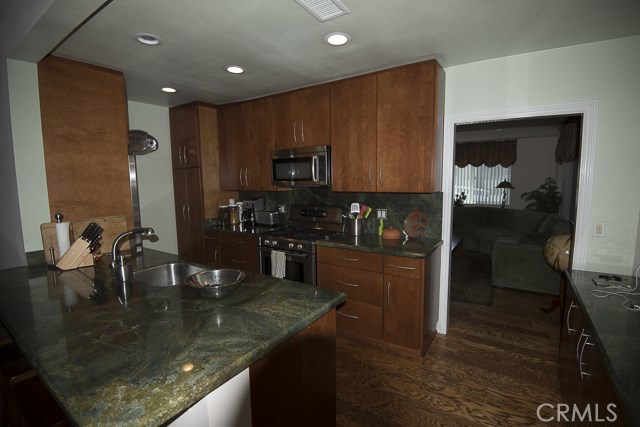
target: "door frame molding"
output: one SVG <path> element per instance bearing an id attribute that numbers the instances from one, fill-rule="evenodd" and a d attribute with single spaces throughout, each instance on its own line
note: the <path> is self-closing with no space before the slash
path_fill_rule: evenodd
<path id="1" fill-rule="evenodd" d="M 453 173 L 455 146 L 455 126 L 474 122 L 562 115 L 582 115 L 582 131 L 579 172 L 577 185 L 576 216 L 573 241 L 572 268 L 585 270 L 590 232 L 593 176 L 597 123 L 598 101 L 580 102 L 548 105 L 447 115 L 444 119 L 443 166 L 442 180 L 443 202 L 442 227 L 443 253 L 441 259 L 439 303 L 437 333 L 447 334 L 449 314 L 449 302 L 453 193 Z"/>

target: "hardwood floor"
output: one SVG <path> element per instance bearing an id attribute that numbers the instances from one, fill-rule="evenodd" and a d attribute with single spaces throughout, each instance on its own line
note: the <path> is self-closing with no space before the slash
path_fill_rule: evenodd
<path id="1" fill-rule="evenodd" d="M 560 328 L 560 309 L 548 314 L 539 310 L 549 306 L 554 297 L 509 290 L 497 290 L 494 307 L 488 307 L 451 300 L 449 330 L 447 335 L 437 335 L 423 361 L 349 335 L 339 334 L 337 342 L 337 425 L 343 427 L 368 426 L 512 426 L 551 425 L 538 420 L 536 412 L 539 405 L 546 402 L 553 404 L 561 402 L 557 360 Z M 544 411 L 544 417 L 554 416 L 548 411 Z"/>

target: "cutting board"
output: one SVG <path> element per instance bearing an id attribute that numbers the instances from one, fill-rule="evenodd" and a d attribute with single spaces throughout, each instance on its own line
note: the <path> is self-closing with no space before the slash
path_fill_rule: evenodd
<path id="1" fill-rule="evenodd" d="M 104 230 L 102 234 L 103 240 L 101 247 L 95 252 L 98 254 L 110 252 L 113 242 L 117 236 L 128 229 L 125 215 L 100 217 L 71 221 L 70 224 L 70 237 L 72 244 L 82 233 L 89 223 L 94 222 L 103 227 Z M 57 242 L 55 227 L 55 223 L 44 223 L 40 226 L 46 262 L 51 265 L 51 260 L 49 248 L 53 246 L 56 260 L 60 259 Z M 121 247 L 123 249 L 130 249 L 129 241 L 125 241 Z"/>

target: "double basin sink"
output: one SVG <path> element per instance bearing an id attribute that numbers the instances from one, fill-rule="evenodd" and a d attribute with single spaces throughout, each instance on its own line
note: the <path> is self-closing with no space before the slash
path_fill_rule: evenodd
<path id="1" fill-rule="evenodd" d="M 208 269 L 205 267 L 184 262 L 174 262 L 138 270 L 133 272 L 133 280 L 146 286 L 161 287 L 167 287 L 179 285 L 186 285 L 197 289 L 205 295 L 217 298 L 221 298 L 230 294 L 235 291 L 246 277 L 245 273 L 239 270 L 233 269 Z"/>

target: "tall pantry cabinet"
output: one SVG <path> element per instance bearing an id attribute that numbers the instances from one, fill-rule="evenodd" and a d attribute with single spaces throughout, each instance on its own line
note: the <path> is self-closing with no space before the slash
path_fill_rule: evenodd
<path id="1" fill-rule="evenodd" d="M 227 193 L 220 190 L 218 171 L 219 167 L 217 125 L 217 111 L 215 106 L 199 102 L 194 102 L 169 109 L 176 224 L 179 256 L 183 259 L 205 264 L 204 219 L 217 216 L 217 207 L 231 197 L 237 197 L 237 193 Z"/>

